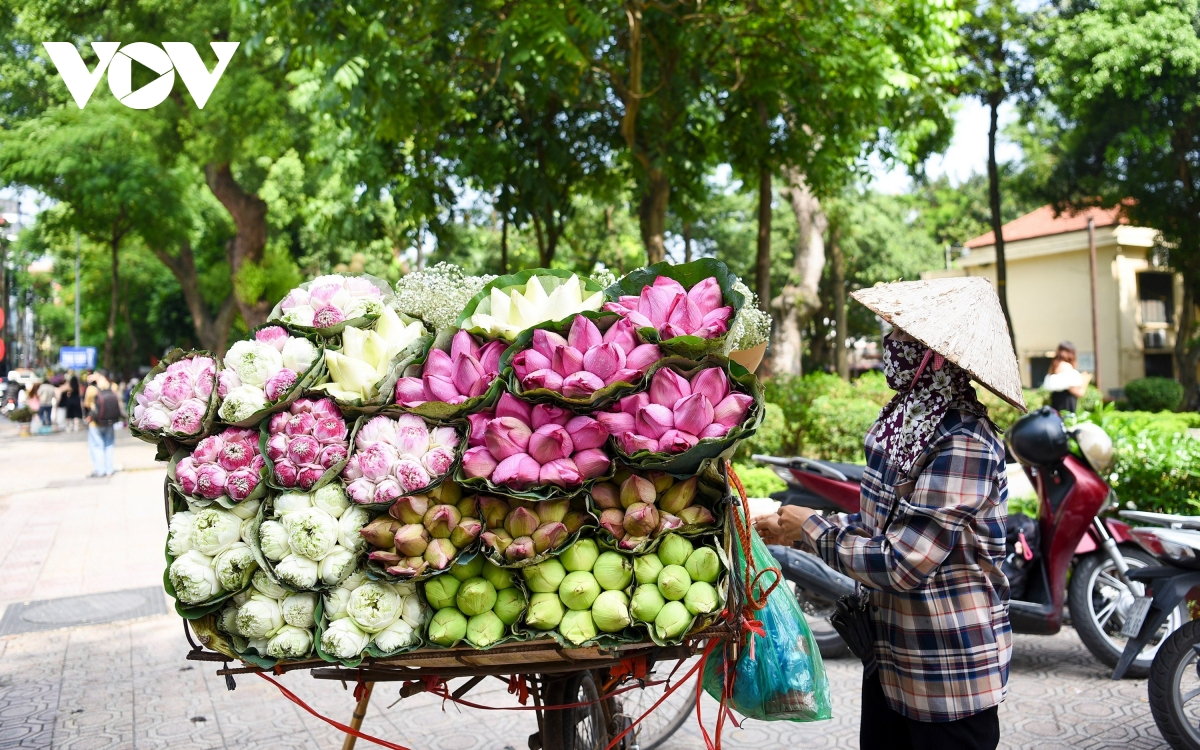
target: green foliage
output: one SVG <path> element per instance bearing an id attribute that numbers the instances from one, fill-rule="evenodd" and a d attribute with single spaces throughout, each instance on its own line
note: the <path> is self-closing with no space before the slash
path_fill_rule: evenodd
<path id="1" fill-rule="evenodd" d="M 1180 405 L 1184 394 L 1182 384 L 1172 379 L 1157 377 L 1145 377 L 1129 381 L 1125 386 L 1125 395 L 1130 409 L 1137 411 L 1172 411 Z"/>
<path id="2" fill-rule="evenodd" d="M 888 389 L 882 373 L 869 372 L 850 384 L 828 373 L 814 373 L 800 377 L 790 376 L 775 376 L 765 383 L 767 402 L 779 405 L 788 426 L 781 445 L 783 455 L 799 455 L 830 460 L 859 463 L 863 461 L 863 438 L 877 417 L 881 408 L 894 394 Z"/>
<path id="3" fill-rule="evenodd" d="M 768 498 L 772 493 L 784 490 L 787 486 L 769 467 L 747 463 L 734 463 L 734 469 L 745 488 L 749 498 Z"/>
<path id="4" fill-rule="evenodd" d="M 1022 513 L 1031 518 L 1037 519 L 1039 515 L 1040 502 L 1035 492 L 1031 492 L 1018 496 L 1010 496 L 1008 499 L 1008 516 L 1018 513 Z"/>
<path id="5" fill-rule="evenodd" d="M 788 425 L 782 409 L 779 405 L 768 401 L 764 405 L 764 418 L 753 436 L 742 442 L 738 449 L 735 459 L 739 461 L 749 461 L 751 455 L 758 454 L 777 456 L 785 455 L 785 447 L 788 435 Z"/>
<path id="6" fill-rule="evenodd" d="M 12 410 L 7 413 L 8 419 L 14 422 L 23 423 L 30 423 L 35 413 L 28 407 L 21 407 Z"/>

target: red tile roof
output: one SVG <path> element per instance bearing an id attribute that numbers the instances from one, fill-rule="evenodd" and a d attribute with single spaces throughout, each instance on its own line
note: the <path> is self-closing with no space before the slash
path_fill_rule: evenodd
<path id="1" fill-rule="evenodd" d="M 1130 223 L 1127 219 L 1119 215 L 1119 209 L 1088 208 L 1074 214 L 1065 213 L 1055 217 L 1053 206 L 1046 205 L 1003 225 L 1002 230 L 1005 242 L 1010 242 L 1083 230 L 1087 228 L 1088 219 L 1093 218 L 1096 227 Z M 990 231 L 964 243 L 968 249 L 994 245 L 994 233 Z"/>

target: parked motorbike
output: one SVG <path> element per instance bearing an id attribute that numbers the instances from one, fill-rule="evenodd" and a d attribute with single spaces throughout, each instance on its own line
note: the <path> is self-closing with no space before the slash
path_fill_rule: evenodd
<path id="1" fill-rule="evenodd" d="M 1010 580 L 1010 619 L 1014 632 L 1045 635 L 1058 633 L 1064 622 L 1064 604 L 1068 605 L 1072 623 L 1089 651 L 1106 665 L 1115 667 L 1129 639 L 1121 632 L 1136 598 L 1144 594 L 1144 585 L 1130 576 L 1131 571 L 1158 566 L 1155 558 L 1137 546 L 1126 523 L 1101 515 L 1115 506 L 1118 498 L 1101 476 L 1111 460 L 1112 442 L 1098 425 L 1083 424 L 1068 432 L 1057 413 L 1046 406 L 1019 419 L 1008 431 L 1008 447 L 1034 485 L 1040 503 L 1037 521 L 1018 515 L 1011 516 L 1005 568 Z M 783 458 L 755 455 L 754 460 L 770 465 L 789 487 L 771 496 L 784 504 L 797 504 L 828 512 L 857 513 L 863 466 L 798 458 Z M 796 549 L 774 547 L 774 553 L 816 631 L 823 655 L 834 657 L 846 651 L 827 619 L 839 592 L 853 589 L 854 581 L 828 567 L 820 559 Z M 1146 676 L 1163 634 L 1147 642 L 1126 670 L 1132 676 Z M 1183 621 L 1177 612 L 1167 615 L 1166 633 L 1178 627 Z M 1073 436 L 1079 451 L 1070 450 Z"/>

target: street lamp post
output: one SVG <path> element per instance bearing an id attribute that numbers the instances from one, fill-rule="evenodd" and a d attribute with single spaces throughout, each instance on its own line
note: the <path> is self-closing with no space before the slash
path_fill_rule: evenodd
<path id="1" fill-rule="evenodd" d="M 74 347 L 80 347 L 80 244 L 80 236 L 76 231 L 75 256 L 75 288 L 74 311 Z"/>

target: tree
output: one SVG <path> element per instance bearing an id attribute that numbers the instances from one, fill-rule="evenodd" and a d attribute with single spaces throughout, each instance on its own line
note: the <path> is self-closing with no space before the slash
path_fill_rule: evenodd
<path id="1" fill-rule="evenodd" d="M 1183 277 L 1182 313 L 1178 325 L 1175 348 L 1176 375 L 1185 387 L 1185 408 L 1200 408 L 1197 367 L 1200 362 L 1200 338 L 1197 334 L 1196 305 L 1200 298 L 1200 34 L 1196 26 L 1200 5 L 1196 0 L 1101 0 L 1078 9 L 1071 7 L 1049 20 L 1041 43 L 1045 54 L 1038 64 L 1038 75 L 1059 114 L 1062 133 L 1053 152 L 1056 160 L 1046 188 L 1060 210 L 1090 205 L 1117 206 L 1133 222 L 1161 230 L 1171 264 Z"/>

